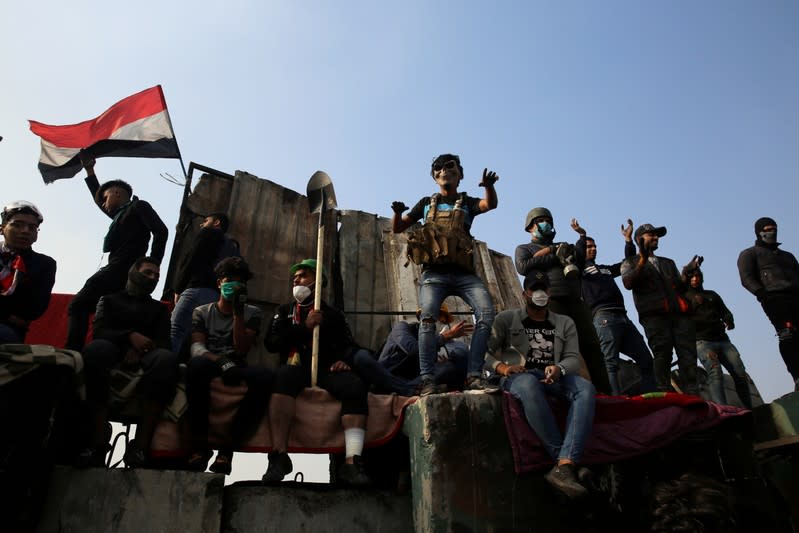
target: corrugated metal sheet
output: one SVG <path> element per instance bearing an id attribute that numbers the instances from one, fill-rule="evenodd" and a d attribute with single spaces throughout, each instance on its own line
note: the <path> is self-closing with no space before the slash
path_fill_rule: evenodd
<path id="1" fill-rule="evenodd" d="M 389 219 L 361 211 L 348 210 L 327 213 L 324 260 L 331 282 L 324 292 L 325 299 L 346 313 L 356 339 L 361 345 L 375 350 L 383 343 L 394 323 L 400 320 L 413 320 L 418 303 L 417 283 L 420 273 L 419 267 L 411 263 L 406 266 L 405 234 L 392 234 Z M 316 256 L 318 215 L 309 213 L 308 200 L 304 195 L 244 172 L 236 172 L 233 182 L 218 176 L 204 175 L 187 200 L 188 206 L 194 213 L 227 212 L 231 220 L 229 233 L 240 242 L 242 254 L 250 264 L 256 277 L 249 283 L 249 298 L 264 309 L 266 323 L 276 306 L 291 299 L 289 266 L 300 259 Z M 485 282 L 498 310 L 522 305 L 520 284 L 511 258 L 488 249 L 486 243 L 477 241 L 478 274 Z M 467 317 L 470 310 L 460 299 L 448 298 L 449 308 Z M 196 225 L 178 227 L 178 234 L 186 244 L 196 232 Z M 255 357 L 274 363 L 274 358 L 262 354 Z M 181 257 L 187 247 L 185 243 L 181 248 Z M 171 262 L 177 264 L 177 256 Z"/>

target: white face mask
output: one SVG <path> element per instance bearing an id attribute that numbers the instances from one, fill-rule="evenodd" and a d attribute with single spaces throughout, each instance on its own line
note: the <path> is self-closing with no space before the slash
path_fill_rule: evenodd
<path id="1" fill-rule="evenodd" d="M 545 290 L 534 290 L 531 296 L 531 300 L 534 305 L 538 307 L 545 307 L 549 300 L 549 296 Z"/>
<path id="2" fill-rule="evenodd" d="M 293 287 L 293 295 L 295 299 L 298 303 L 303 303 L 309 298 L 312 293 L 311 289 L 309 287 L 302 285 L 297 285 Z"/>

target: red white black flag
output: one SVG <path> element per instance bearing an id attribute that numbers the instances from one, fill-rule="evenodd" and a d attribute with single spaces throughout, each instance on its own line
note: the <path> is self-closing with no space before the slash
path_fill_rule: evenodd
<path id="1" fill-rule="evenodd" d="M 157 85 L 128 97 L 116 103 L 98 117 L 78 124 L 56 126 L 43 124 L 30 119 L 30 130 L 41 138 L 41 153 L 38 167 L 46 183 L 75 176 L 82 168 L 79 156 L 81 149 L 94 158 L 113 157 L 181 158 L 172 128 L 161 86 Z"/>

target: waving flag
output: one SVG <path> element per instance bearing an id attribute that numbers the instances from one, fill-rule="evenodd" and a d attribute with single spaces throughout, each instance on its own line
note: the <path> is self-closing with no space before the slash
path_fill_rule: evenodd
<path id="1" fill-rule="evenodd" d="M 178 146 L 173 132 L 161 86 L 157 85 L 128 97 L 115 104 L 98 117 L 78 124 L 56 126 L 43 124 L 30 119 L 30 130 L 41 138 L 41 153 L 38 167 L 46 183 L 75 176 L 82 168 L 79 156 L 81 150 L 95 158 L 112 157 L 180 158 Z"/>

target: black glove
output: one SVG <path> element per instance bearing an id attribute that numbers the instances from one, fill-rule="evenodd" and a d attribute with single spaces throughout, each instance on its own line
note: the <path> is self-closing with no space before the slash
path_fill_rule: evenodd
<path id="1" fill-rule="evenodd" d="M 242 375 L 241 368 L 237 364 L 227 357 L 220 357 L 217 362 L 221 371 L 221 377 L 224 384 L 230 386 L 236 386 L 240 385 L 243 377 Z"/>
<path id="2" fill-rule="evenodd" d="M 406 210 L 409 208 L 402 202 L 400 201 L 394 201 L 391 205 L 392 210 L 397 214 L 401 214 Z"/>
<path id="3" fill-rule="evenodd" d="M 566 243 L 559 243 L 555 250 L 555 254 L 559 260 L 562 266 L 566 266 L 572 263 L 573 255 L 574 254 L 573 245 Z"/>

